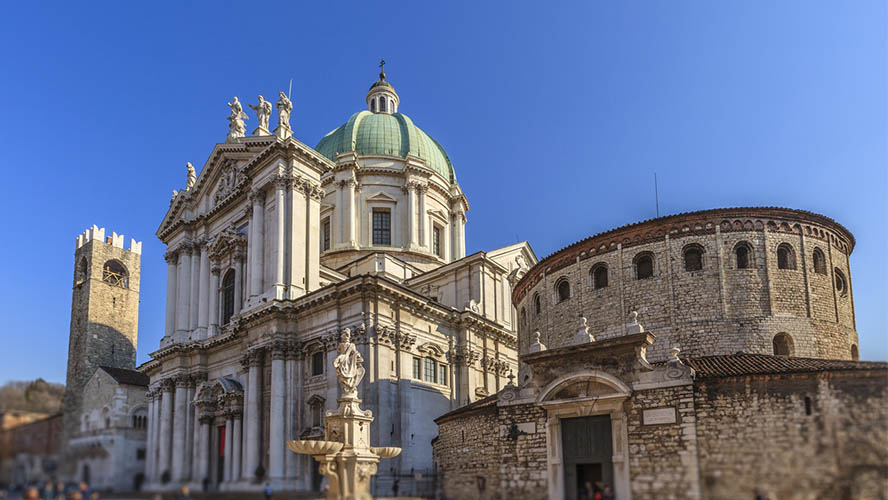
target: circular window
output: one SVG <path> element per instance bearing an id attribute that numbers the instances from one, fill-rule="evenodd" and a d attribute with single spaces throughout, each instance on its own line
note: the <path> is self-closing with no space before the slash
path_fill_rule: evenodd
<path id="1" fill-rule="evenodd" d="M 835 277 L 835 286 L 837 291 L 843 296 L 847 294 L 847 283 L 845 278 L 842 272 L 837 267 L 834 271 Z"/>

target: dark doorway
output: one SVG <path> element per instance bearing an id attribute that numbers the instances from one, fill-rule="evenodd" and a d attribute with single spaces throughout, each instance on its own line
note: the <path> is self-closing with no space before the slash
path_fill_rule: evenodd
<path id="1" fill-rule="evenodd" d="M 561 419 L 565 498 L 569 500 L 582 500 L 591 499 L 597 488 L 603 489 L 606 485 L 613 487 L 613 480 L 611 420 L 609 415 Z"/>
<path id="2" fill-rule="evenodd" d="M 135 491 L 141 491 L 142 486 L 144 481 L 144 475 L 143 473 L 139 473 L 134 476 L 133 485 L 134 492 Z"/>
<path id="3" fill-rule="evenodd" d="M 84 464 L 82 474 L 82 482 L 87 483 L 85 484 L 90 484 L 90 468 L 88 464 Z"/>
<path id="4" fill-rule="evenodd" d="M 312 459 L 311 462 L 311 476 L 312 490 L 317 492 L 321 491 L 322 476 L 319 471 L 319 462 Z"/>

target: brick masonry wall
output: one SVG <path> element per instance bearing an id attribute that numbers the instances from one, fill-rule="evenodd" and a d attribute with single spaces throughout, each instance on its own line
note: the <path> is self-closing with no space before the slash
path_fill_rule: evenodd
<path id="1" fill-rule="evenodd" d="M 566 345 L 579 327 L 578 316 L 583 313 L 595 338 L 605 339 L 623 334 L 629 311 L 638 310 L 640 322 L 659 338 L 647 353 L 652 361 L 666 360 L 668 349 L 678 345 L 687 356 L 741 352 L 773 353 L 772 338 L 780 332 L 792 336 L 795 356 L 850 359 L 852 345 L 858 345 L 853 312 L 853 289 L 848 262 L 849 244 L 831 229 L 806 222 L 757 220 L 735 221 L 713 219 L 690 225 L 650 222 L 650 233 L 620 241 L 617 236 L 610 243 L 562 257 L 557 254 L 539 264 L 519 283 L 513 296 L 520 318 L 522 309 L 526 320 L 519 326 L 520 346 L 531 344 L 534 330 L 540 329 L 542 341 L 550 348 Z M 690 244 L 704 249 L 702 271 L 685 271 L 684 251 Z M 644 252 L 654 256 L 654 277 L 636 280 L 635 258 Z M 790 244 L 795 254 L 795 269 L 777 269 L 777 245 Z M 594 290 L 590 271 L 600 264 L 608 267 L 608 287 Z M 735 249 L 742 242 L 751 247 L 750 269 L 737 269 Z M 813 250 L 818 247 L 826 256 L 827 274 L 814 273 Z M 558 301 L 556 284 L 566 279 L 571 283 L 571 299 Z M 845 275 L 846 293 L 836 293 L 834 275 L 835 268 Z M 536 312 L 534 297 L 540 297 L 540 313 Z"/>
<path id="2" fill-rule="evenodd" d="M 523 500 L 542 500 L 547 498 L 546 412 L 543 408 L 529 404 L 500 407 L 498 418 L 499 423 L 500 488 L 505 494 L 504 498 L 519 498 Z"/>
<path id="3" fill-rule="evenodd" d="M 637 500 L 686 499 L 700 498 L 695 494 L 698 489 L 697 443 L 693 389 L 691 385 L 641 391 L 633 394 L 626 405 L 630 476 L 632 498 Z M 676 422 L 671 424 L 643 425 L 643 410 L 667 407 L 676 408 Z"/>
<path id="4" fill-rule="evenodd" d="M 498 435 L 499 425 L 496 406 L 490 406 L 439 424 L 439 433 L 433 445 L 442 500 L 452 500 L 472 498 L 481 499 L 489 499 L 500 498 L 500 464 L 502 459 L 498 444 Z M 479 491 L 478 477 L 483 477 L 485 484 L 484 491 Z"/>
<path id="5" fill-rule="evenodd" d="M 885 404 L 888 388 L 885 371 L 757 377 L 741 379 L 705 380 L 697 385 L 695 399 L 703 497 L 715 500 L 753 497 L 755 488 L 762 488 L 781 500 L 820 498 L 884 498 L 885 444 L 888 439 L 888 408 Z M 805 398 L 810 398 L 811 413 L 807 415 Z"/>

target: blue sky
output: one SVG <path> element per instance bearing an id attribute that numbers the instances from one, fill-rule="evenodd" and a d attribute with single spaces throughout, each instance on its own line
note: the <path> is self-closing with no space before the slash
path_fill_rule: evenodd
<path id="1" fill-rule="evenodd" d="M 0 24 L 0 94 L 5 99 L 0 132 L 7 226 L 0 250 L 0 315 L 0 380 L 36 378 L 65 381 L 75 236 L 93 223 L 144 241 L 138 362 L 157 347 L 163 328 L 165 283 L 164 249 L 154 234 L 167 208 L 171 190 L 184 186 L 186 160 L 201 167 L 215 143 L 224 141 L 230 97 L 253 103 L 257 93 L 273 96 L 293 79 L 294 136 L 311 146 L 362 107 L 366 90 L 376 78 L 378 59 L 385 57 L 387 74 L 401 96 L 401 110 L 446 147 L 471 206 L 467 228 L 468 253 L 528 239 L 540 257 L 590 234 L 654 216 L 653 171 L 659 176 L 661 214 L 728 206 L 773 205 L 805 209 L 828 215 L 852 230 L 858 242 L 850 262 L 862 359 L 888 360 L 886 297 L 888 129 L 886 3 L 878 0 L 849 2 L 784 1 L 715 2 L 359 2 L 287 2 L 274 5 L 188 2 L 16 2 L 5 5 Z"/>

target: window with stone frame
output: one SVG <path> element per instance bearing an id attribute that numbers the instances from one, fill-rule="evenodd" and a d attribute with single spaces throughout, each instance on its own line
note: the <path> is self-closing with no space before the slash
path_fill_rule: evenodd
<path id="1" fill-rule="evenodd" d="M 814 272 L 818 274 L 827 274 L 827 268 L 825 256 L 822 250 L 815 247 L 813 251 L 813 262 Z"/>
<path id="2" fill-rule="evenodd" d="M 416 380 L 422 380 L 422 362 L 421 358 L 414 357 L 412 361 L 413 361 L 412 365 L 413 371 L 413 378 Z"/>
<path id="3" fill-rule="evenodd" d="M 448 369 L 447 365 L 439 363 L 438 366 L 438 383 L 442 385 L 448 385 Z"/>
<path id="4" fill-rule="evenodd" d="M 571 296 L 570 284 L 568 279 L 564 278 L 556 284 L 556 289 L 558 301 L 561 302 L 568 300 Z"/>
<path id="5" fill-rule="evenodd" d="M 777 249 L 777 259 L 778 269 L 791 270 L 795 270 L 796 268 L 794 248 L 787 243 L 781 243 Z"/>
<path id="6" fill-rule="evenodd" d="M 634 265 L 636 273 L 636 279 L 639 280 L 645 279 L 653 277 L 654 271 L 654 267 L 653 256 L 649 253 L 642 253 L 635 257 L 634 261 Z"/>
<path id="7" fill-rule="evenodd" d="M 773 354 L 779 356 L 793 356 L 793 342 L 791 336 L 786 333 L 778 333 L 773 339 L 772 343 L 773 345 Z"/>
<path id="8" fill-rule="evenodd" d="M 847 282 L 843 273 L 839 268 L 834 268 L 835 283 L 835 287 L 840 296 L 846 296 L 848 291 Z"/>
<path id="9" fill-rule="evenodd" d="M 118 286 L 122 288 L 128 288 L 128 274 L 124 266 L 118 260 L 108 260 L 103 267 L 103 275 L 102 280 L 114 286 Z"/>
<path id="10" fill-rule="evenodd" d="M 370 110 L 375 113 L 376 111 L 377 106 L 376 105 L 376 99 L 374 98 L 370 100 Z"/>
<path id="11" fill-rule="evenodd" d="M 391 246 L 391 212 L 387 209 L 373 209 L 372 214 L 373 232 L 372 236 L 374 245 L 382 245 Z"/>
<path id="12" fill-rule="evenodd" d="M 326 251 L 330 249 L 331 241 L 331 225 L 330 218 L 328 217 L 323 220 L 322 226 L 322 251 Z"/>
<path id="13" fill-rule="evenodd" d="M 435 225 L 432 232 L 433 242 L 433 251 L 435 255 L 439 257 L 443 257 L 442 253 L 441 238 L 441 230 L 439 226 Z"/>
<path id="14" fill-rule="evenodd" d="M 221 297 L 221 315 L 220 322 L 223 326 L 229 323 L 234 312 L 235 280 L 235 271 L 232 268 L 225 273 L 222 282 L 222 286 L 220 291 Z"/>
<path id="15" fill-rule="evenodd" d="M 746 269 L 751 268 L 751 248 L 749 244 L 745 242 L 740 242 L 735 247 L 734 254 L 735 252 L 735 269 Z"/>
<path id="16" fill-rule="evenodd" d="M 380 104 L 379 108 L 380 112 L 385 112 L 387 111 L 386 106 L 386 99 L 383 97 L 382 96 L 379 100 L 379 104 Z"/>
<path id="17" fill-rule="evenodd" d="M 325 399 L 316 394 L 310 397 L 307 401 L 309 407 L 310 421 L 310 426 L 315 428 L 323 426 L 323 414 L 325 406 Z"/>
<path id="18" fill-rule="evenodd" d="M 144 448 L 138 448 L 136 452 L 136 459 L 140 461 L 145 460 L 146 456 L 146 449 Z"/>
<path id="19" fill-rule="evenodd" d="M 437 366 L 435 360 L 431 358 L 424 358 L 423 368 L 423 380 L 426 382 L 437 383 Z"/>
<path id="20" fill-rule="evenodd" d="M 533 298 L 534 306 L 534 311 L 537 316 L 541 313 L 541 301 L 540 297 L 538 293 L 535 293 Z"/>
<path id="21" fill-rule="evenodd" d="M 325 369 L 325 355 L 324 351 L 318 351 L 312 354 L 311 363 L 311 370 L 312 376 L 318 376 L 323 374 Z"/>
<path id="22" fill-rule="evenodd" d="M 689 272 L 702 271 L 703 267 L 703 248 L 698 245 L 689 245 L 684 249 L 683 256 L 685 271 Z"/>
<path id="23" fill-rule="evenodd" d="M 608 287 L 608 269 L 606 264 L 600 263 L 593 266 L 590 272 L 592 284 L 592 289 L 600 289 Z"/>

